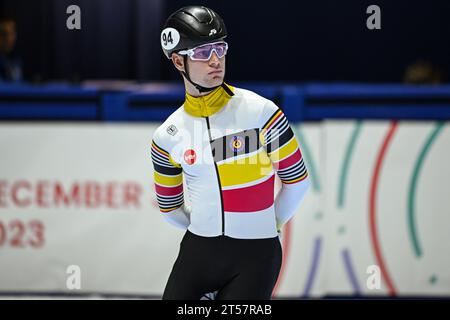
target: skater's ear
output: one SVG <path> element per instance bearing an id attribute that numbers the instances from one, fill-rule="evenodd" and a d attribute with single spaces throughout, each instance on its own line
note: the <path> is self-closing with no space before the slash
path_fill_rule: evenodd
<path id="1" fill-rule="evenodd" d="M 179 55 L 180 54 L 173 53 L 171 57 L 173 63 L 176 68 L 180 71 L 185 71 L 184 64 L 184 60 L 183 56 Z"/>

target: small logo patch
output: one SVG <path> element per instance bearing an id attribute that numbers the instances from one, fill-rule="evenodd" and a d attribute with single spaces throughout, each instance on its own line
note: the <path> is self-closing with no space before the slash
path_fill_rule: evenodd
<path id="1" fill-rule="evenodd" d="M 174 136 L 178 131 L 179 130 L 175 127 L 177 126 L 171 125 L 167 128 L 167 132 L 171 135 Z"/>
<path id="2" fill-rule="evenodd" d="M 184 159 L 187 164 L 190 165 L 194 164 L 196 160 L 196 154 L 194 150 L 193 149 L 189 149 L 185 151 L 184 155 Z"/>
<path id="3" fill-rule="evenodd" d="M 216 29 L 211 29 L 209 35 L 209 36 L 213 35 L 217 33 Z"/>
<path id="4" fill-rule="evenodd" d="M 234 136 L 232 140 L 231 138 L 230 145 L 231 149 L 234 151 L 241 151 L 244 149 L 245 145 L 244 140 L 243 138 L 238 136 Z"/>

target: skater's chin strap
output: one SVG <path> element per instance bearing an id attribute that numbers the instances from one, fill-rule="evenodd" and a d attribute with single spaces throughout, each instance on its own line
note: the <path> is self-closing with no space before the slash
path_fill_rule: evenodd
<path id="1" fill-rule="evenodd" d="M 209 88 L 202 86 L 192 81 L 189 75 L 187 59 L 187 55 L 183 56 L 185 69 L 187 71 L 180 71 L 183 76 L 199 91 L 199 93 L 209 92 L 214 90 L 218 88 L 219 87 L 224 85 L 224 83 L 220 84 L 220 85 Z"/>

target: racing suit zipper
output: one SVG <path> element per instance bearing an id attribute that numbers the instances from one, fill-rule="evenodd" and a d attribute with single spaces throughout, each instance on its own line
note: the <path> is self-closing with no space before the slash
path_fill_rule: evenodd
<path id="1" fill-rule="evenodd" d="M 222 235 L 226 234 L 225 233 L 225 220 L 224 211 L 223 200 L 222 189 L 221 185 L 220 178 L 216 161 L 214 159 L 214 154 L 212 154 L 213 158 L 213 162 L 215 167 L 219 189 L 221 204 L 222 224 Z M 213 141 L 211 134 L 211 129 L 210 127 L 209 116 L 205 117 L 207 125 L 208 132 L 210 145 L 211 146 Z M 211 148 L 211 152 L 212 152 L 212 148 Z"/>

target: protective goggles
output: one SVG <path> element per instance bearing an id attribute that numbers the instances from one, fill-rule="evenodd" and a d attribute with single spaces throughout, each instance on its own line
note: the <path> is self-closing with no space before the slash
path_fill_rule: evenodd
<path id="1" fill-rule="evenodd" d="M 218 58 L 223 58 L 226 54 L 228 49 L 228 45 L 224 40 L 219 42 L 211 43 L 199 46 L 192 49 L 179 51 L 178 54 L 183 55 L 188 55 L 191 60 L 198 61 L 208 61 L 212 57 L 212 53 L 215 52 Z"/>

